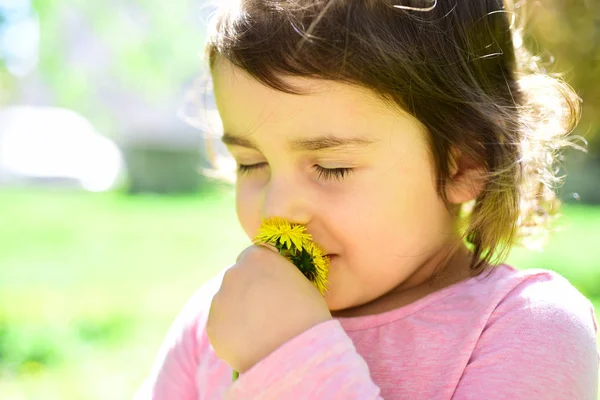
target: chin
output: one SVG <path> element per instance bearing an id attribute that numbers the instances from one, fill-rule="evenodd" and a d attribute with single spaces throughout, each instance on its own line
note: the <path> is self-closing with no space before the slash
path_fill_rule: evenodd
<path id="1" fill-rule="evenodd" d="M 343 303 L 340 298 L 336 298 L 335 294 L 330 291 L 329 291 L 325 293 L 325 300 L 327 304 L 329 311 L 333 313 L 334 312 L 343 310 L 349 307 Z"/>
<path id="2" fill-rule="evenodd" d="M 329 310 L 335 317 L 335 313 L 340 313 L 344 311 L 361 305 L 362 303 L 360 301 L 356 301 L 356 299 L 341 298 L 340 296 L 336 296 L 336 292 L 326 292 L 325 297 L 326 302 Z"/>

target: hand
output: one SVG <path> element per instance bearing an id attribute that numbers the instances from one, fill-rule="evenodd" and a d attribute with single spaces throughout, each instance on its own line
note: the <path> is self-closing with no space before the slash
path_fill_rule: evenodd
<path id="1" fill-rule="evenodd" d="M 262 245 L 253 245 L 243 251 L 240 255 L 236 264 L 226 271 L 220 288 L 212 300 L 206 328 L 209 339 L 217 356 L 226 362 L 236 371 L 244 372 L 289 340 L 316 325 L 332 318 L 324 298 L 306 277 L 288 260 L 274 251 Z"/>

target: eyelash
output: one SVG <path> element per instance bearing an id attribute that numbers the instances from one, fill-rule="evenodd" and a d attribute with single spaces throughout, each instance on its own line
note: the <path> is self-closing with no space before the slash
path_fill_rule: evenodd
<path id="1" fill-rule="evenodd" d="M 352 168 L 334 168 L 330 169 L 324 168 L 318 165 L 315 165 L 318 175 L 318 180 L 330 180 L 334 179 L 340 181 L 349 175 L 353 170 Z M 262 168 L 266 163 L 258 163 L 260 164 L 248 165 L 244 165 L 240 164 L 238 167 L 238 172 L 242 175 L 246 174 L 258 169 Z"/>

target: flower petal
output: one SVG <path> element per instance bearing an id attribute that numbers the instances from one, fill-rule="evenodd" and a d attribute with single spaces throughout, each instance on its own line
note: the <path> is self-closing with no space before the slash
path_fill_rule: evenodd
<path id="1" fill-rule="evenodd" d="M 306 276 L 311 278 L 312 283 L 319 291 L 323 296 L 328 287 L 327 277 L 329 269 L 329 258 L 323 255 L 323 251 L 312 241 L 312 235 L 306 232 L 306 227 L 299 224 L 294 224 L 282 218 L 277 217 L 273 217 L 264 220 L 257 234 L 253 239 L 253 243 L 269 243 L 275 246 L 279 250 L 281 254 L 287 254 L 286 258 L 293 262 L 292 257 L 298 260 L 297 256 L 307 253 L 311 261 L 308 267 L 309 271 L 304 272 Z M 299 268 L 303 264 L 294 264 Z M 302 253 L 303 249 L 306 253 Z M 308 268 L 305 264 L 304 268 Z"/>

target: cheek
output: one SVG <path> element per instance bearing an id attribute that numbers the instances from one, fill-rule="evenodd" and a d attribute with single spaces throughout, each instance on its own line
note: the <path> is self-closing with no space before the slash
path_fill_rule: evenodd
<path id="1" fill-rule="evenodd" d="M 406 190 L 397 193 L 396 211 L 391 224 L 402 236 L 406 251 L 412 250 L 416 252 L 423 251 L 425 247 L 435 244 L 445 236 L 448 228 L 447 219 L 449 215 L 442 200 L 438 195 L 433 182 L 426 178 L 419 180 L 410 180 L 405 184 Z"/>
<path id="2" fill-rule="evenodd" d="M 388 253 L 403 257 L 413 257 L 427 253 L 431 247 L 437 246 L 445 236 L 445 232 L 448 228 L 448 214 L 443 202 L 436 193 L 433 175 L 422 173 L 427 170 L 427 164 L 414 162 L 391 172 L 382 179 L 374 180 L 352 199 L 352 206 L 346 208 L 347 215 L 340 219 L 345 222 L 345 233 L 349 241 L 356 241 L 361 252 L 367 252 L 370 258 L 389 257 Z"/>

